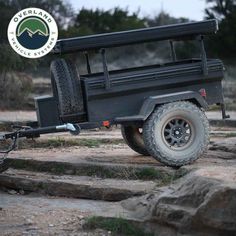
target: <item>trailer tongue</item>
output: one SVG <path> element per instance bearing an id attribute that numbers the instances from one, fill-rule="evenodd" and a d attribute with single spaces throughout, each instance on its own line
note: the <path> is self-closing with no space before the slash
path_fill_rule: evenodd
<path id="1" fill-rule="evenodd" d="M 9 139 L 13 140 L 12 141 L 8 148 L 6 150 L 2 150 L 1 149 L 0 154 L 2 157 L 0 156 L 0 173 L 6 169 L 1 165 L 4 165 L 4 161 L 6 158 L 8 153 L 9 153 L 14 150 L 17 146 L 17 140 L 22 137 L 31 138 L 39 137 L 40 134 L 58 133 L 61 132 L 70 132 L 70 134 L 75 135 L 79 135 L 81 130 L 80 126 L 75 124 L 67 123 L 67 124 L 55 126 L 40 128 L 33 128 L 29 126 L 14 126 L 11 128 L 16 129 L 16 131 L 4 134 L 0 134 L 0 142 Z"/>
<path id="2" fill-rule="evenodd" d="M 13 128 L 17 128 L 20 129 L 14 132 L 7 133 L 2 135 L 0 133 L 0 141 L 3 140 L 10 139 L 14 139 L 15 137 L 20 138 L 24 137 L 29 138 L 34 138 L 36 135 L 36 137 L 41 134 L 57 133 L 62 132 L 69 132 L 73 135 L 79 135 L 80 131 L 81 130 L 79 126 L 75 124 L 68 123 L 63 125 L 45 127 L 41 128 L 33 128 L 25 126 L 13 126 Z"/>

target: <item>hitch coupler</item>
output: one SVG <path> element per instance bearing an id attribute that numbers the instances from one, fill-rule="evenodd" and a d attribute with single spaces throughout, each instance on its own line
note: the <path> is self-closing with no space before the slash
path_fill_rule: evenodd
<path id="1" fill-rule="evenodd" d="M 68 123 L 67 124 L 56 126 L 56 129 L 59 131 L 69 131 L 72 135 L 76 135 L 80 134 L 81 129 L 79 125 Z"/>

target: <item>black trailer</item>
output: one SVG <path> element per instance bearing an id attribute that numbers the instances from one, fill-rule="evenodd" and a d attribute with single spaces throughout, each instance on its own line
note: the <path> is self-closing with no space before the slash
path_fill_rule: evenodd
<path id="1" fill-rule="evenodd" d="M 204 36 L 217 33 L 218 25 L 216 20 L 205 21 L 180 24 L 105 34 L 58 40 L 53 53 L 59 56 L 68 53 L 81 52 L 85 54 L 87 65 L 87 73 L 82 75 L 78 72 L 74 63 L 61 58 L 54 60 L 51 64 L 51 76 L 53 92 L 53 96 L 36 98 L 36 106 L 38 121 L 36 127 L 27 127 L 18 131 L 2 135 L 2 139 L 12 138 L 14 140 L 20 137 L 35 137 L 41 134 L 55 132 L 70 131 L 74 134 L 79 134 L 80 130 L 103 126 L 108 127 L 119 124 L 125 141 L 133 150 L 143 155 L 150 155 L 166 165 L 171 166 L 180 166 L 191 163 L 201 156 L 207 149 L 209 141 L 209 124 L 204 112 L 211 105 L 216 104 L 221 106 L 223 118 L 227 118 L 225 109 L 221 83 L 224 76 L 224 64 L 218 59 L 207 59 L 204 43 Z M 106 56 L 106 52 L 109 48 L 163 40 L 169 40 L 171 59 L 168 63 L 118 70 L 109 71 Z M 175 40 L 196 40 L 199 44 L 200 57 L 179 61 L 175 51 Z M 89 59 L 89 52 L 95 50 L 102 55 L 103 73 L 92 73 L 93 69 Z"/>

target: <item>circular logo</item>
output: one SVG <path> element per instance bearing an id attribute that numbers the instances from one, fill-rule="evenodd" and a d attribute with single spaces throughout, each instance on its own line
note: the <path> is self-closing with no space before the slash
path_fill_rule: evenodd
<path id="1" fill-rule="evenodd" d="M 52 50 L 55 45 L 57 41 L 58 35 L 58 30 L 56 22 L 50 14 L 43 10 L 38 8 L 27 8 L 22 10 L 15 15 L 11 20 L 8 26 L 8 39 L 11 46 L 18 54 L 24 57 L 29 58 L 39 58 L 46 55 Z"/>

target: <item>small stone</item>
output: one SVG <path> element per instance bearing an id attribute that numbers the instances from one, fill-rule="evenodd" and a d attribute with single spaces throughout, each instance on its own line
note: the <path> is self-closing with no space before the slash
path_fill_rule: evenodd
<path id="1" fill-rule="evenodd" d="M 75 172 L 72 170 L 67 170 L 66 169 L 65 174 L 70 175 L 71 175 Z"/>
<path id="2" fill-rule="evenodd" d="M 22 195 L 26 194 L 25 193 L 23 189 L 22 189 L 18 191 L 20 192 L 19 193 Z"/>
<path id="3" fill-rule="evenodd" d="M 26 219 L 26 222 L 30 224 L 32 223 L 32 220 L 30 219 Z"/>
<path id="4" fill-rule="evenodd" d="M 81 226 L 85 225 L 86 222 L 83 218 L 80 222 Z"/>
<path id="5" fill-rule="evenodd" d="M 54 225 L 53 224 L 49 224 L 49 227 L 54 227 Z"/>
<path id="6" fill-rule="evenodd" d="M 8 190 L 8 193 L 12 195 L 14 195 L 18 193 L 14 190 Z"/>
<path id="7" fill-rule="evenodd" d="M 79 215 L 78 217 L 81 221 L 84 217 L 83 215 Z"/>

